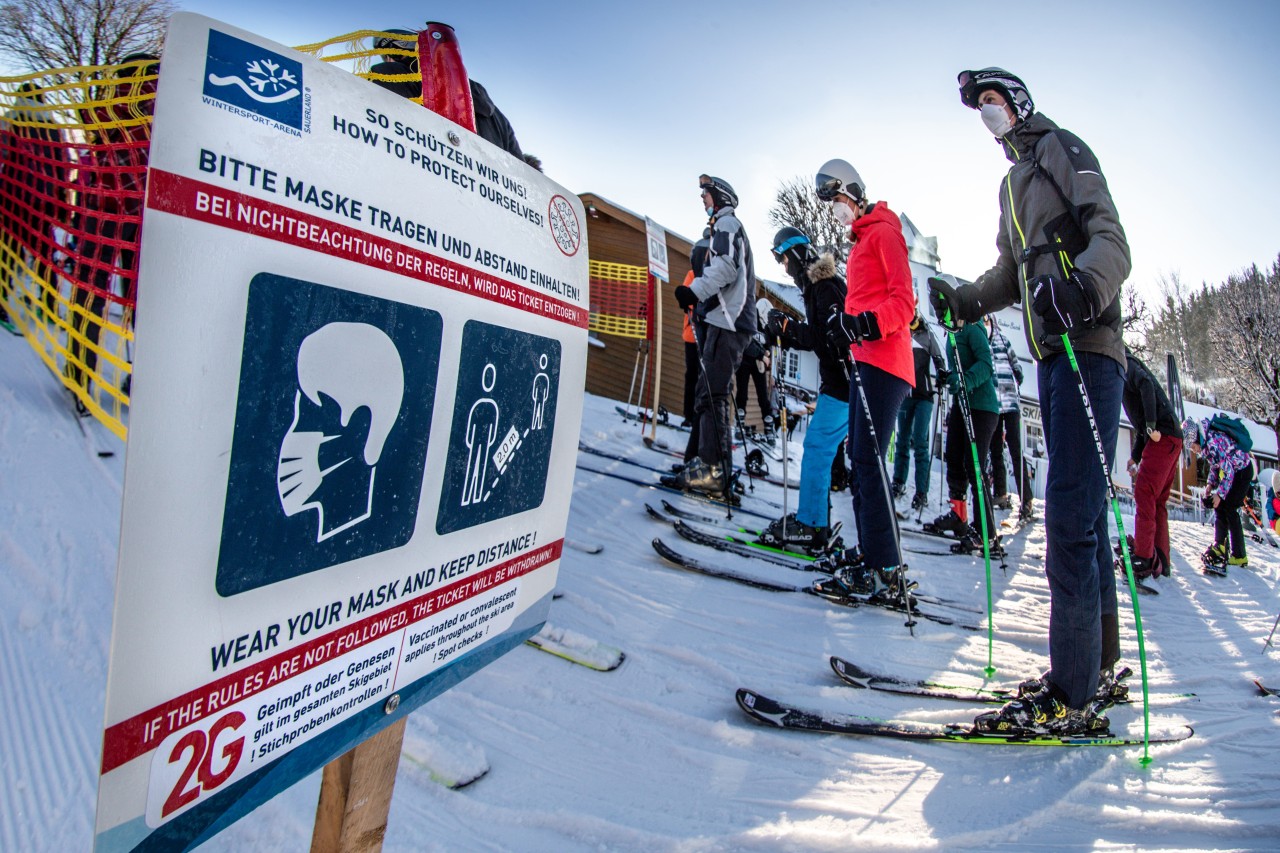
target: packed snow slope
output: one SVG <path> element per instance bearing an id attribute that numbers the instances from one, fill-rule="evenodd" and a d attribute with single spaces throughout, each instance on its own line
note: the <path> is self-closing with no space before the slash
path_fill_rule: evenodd
<path id="1" fill-rule="evenodd" d="M 1211 531 L 1191 521 L 1173 523 L 1175 574 L 1156 583 L 1161 595 L 1140 597 L 1156 726 L 1191 724 L 1193 739 L 1150 749 L 1153 763 L 1141 768 L 1142 748 L 1047 748 L 926 743 L 787 732 L 756 725 L 736 708 L 733 691 L 743 686 L 805 706 L 891 718 L 945 722 L 970 719 L 983 707 L 843 687 L 827 667 L 831 653 L 898 676 L 978 684 L 988 655 L 986 634 L 922 621 L 911 636 L 900 614 L 867 608 L 849 610 L 803 594 L 770 592 L 690 573 L 665 564 L 649 546 L 655 535 L 690 554 L 772 579 L 805 580 L 813 576 L 689 545 L 643 511 L 662 497 L 705 512 L 707 507 L 580 469 L 588 467 L 649 479 L 656 473 L 581 453 L 567 535 L 578 543 L 603 545 L 600 554 L 565 549 L 551 620 L 556 626 L 625 649 L 627 661 L 614 672 L 599 673 L 523 646 L 411 715 L 384 848 L 393 851 L 815 851 L 861 849 L 1009 849 L 1276 850 L 1280 840 L 1280 699 L 1258 696 L 1252 679 L 1280 683 L 1280 651 L 1262 648 L 1279 608 L 1280 551 L 1250 542 L 1250 568 L 1212 579 L 1196 568 Z M 0 850 L 81 851 L 91 844 L 108 654 L 124 448 L 95 429 L 83 436 L 53 378 L 19 338 L 0 340 L 0 563 Z M 1044 529 L 1036 524 L 1011 544 L 1008 571 L 993 568 L 996 682 L 1017 681 L 1046 667 L 1047 592 L 1042 570 Z M 206 850 L 304 850 L 308 846 L 320 779 L 317 772 L 206 844 Z M 911 554 L 911 571 L 922 591 L 986 607 L 981 559 Z M 588 398 L 581 441 L 657 468 L 672 460 L 641 445 L 639 427 L 618 417 L 612 401 Z M 436 760 L 489 764 L 488 775 L 461 791 L 441 787 L 420 765 L 434 753 Z M 1128 592 L 1120 593 L 1125 662 L 1139 668 Z M 1112 710 L 1113 729 L 1141 733 L 1141 709 L 1130 705 Z M 781 488 L 759 483 L 745 506 L 782 498 Z M 837 517 L 850 521 L 847 493 L 834 496 Z M 942 543 L 910 536 L 910 546 L 936 551 Z M 678 446 L 684 434 L 662 428 L 659 436 Z"/>

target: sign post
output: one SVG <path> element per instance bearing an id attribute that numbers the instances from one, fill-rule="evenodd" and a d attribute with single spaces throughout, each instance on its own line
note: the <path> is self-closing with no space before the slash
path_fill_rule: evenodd
<path id="1" fill-rule="evenodd" d="M 669 283 L 669 267 L 665 228 L 646 216 L 646 233 L 648 248 L 648 262 L 650 277 L 653 310 L 651 316 L 653 320 L 651 331 L 654 343 L 654 380 L 651 412 L 653 416 L 650 427 L 650 437 L 656 440 L 656 428 L 658 416 L 662 368 L 662 295 L 658 282 Z"/>
<path id="2" fill-rule="evenodd" d="M 537 633 L 549 610 L 567 519 L 573 467 L 585 379 L 588 279 L 583 210 L 578 198 L 514 157 L 428 110 L 327 64 L 201 16 L 180 12 L 170 22 L 155 111 L 140 279 L 135 371 L 95 841 L 98 850 L 193 846 L 375 734 L 396 742 L 406 714 Z"/>

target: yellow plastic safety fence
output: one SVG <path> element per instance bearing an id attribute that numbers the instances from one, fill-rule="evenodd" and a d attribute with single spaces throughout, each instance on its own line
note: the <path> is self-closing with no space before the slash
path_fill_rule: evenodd
<path id="1" fill-rule="evenodd" d="M 0 322 L 27 340 L 81 406 L 122 439 L 127 433 L 138 262 L 152 117 L 160 63 L 146 57 L 122 64 L 55 68 L 18 76 L 0 76 L 0 312 Z M 420 77 L 406 68 L 415 55 L 413 35 L 364 30 L 296 48 L 324 61 L 342 63 L 356 75 L 385 84 L 420 84 Z M 407 60 L 403 67 L 385 64 L 387 60 Z"/>
<path id="2" fill-rule="evenodd" d="M 631 338 L 647 339 L 649 330 L 650 290 L 647 267 L 628 265 L 591 260 L 589 264 L 591 303 L 588 328 L 592 331 Z"/>

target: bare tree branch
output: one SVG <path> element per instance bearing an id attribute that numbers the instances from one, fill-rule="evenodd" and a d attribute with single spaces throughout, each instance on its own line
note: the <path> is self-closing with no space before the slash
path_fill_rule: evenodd
<path id="1" fill-rule="evenodd" d="M 780 184 L 773 206 L 768 210 L 768 218 L 771 224 L 780 227 L 794 227 L 805 233 L 819 252 L 831 252 L 840 262 L 846 257 L 848 249 L 846 238 L 848 229 L 841 225 L 830 212 L 830 206 L 818 200 L 807 177 L 798 176 Z"/>
<path id="2" fill-rule="evenodd" d="M 114 64 L 130 54 L 139 52 L 160 53 L 169 16 L 178 9 L 170 0 L 9 0 L 0 5 L 0 57 L 29 71 Z"/>

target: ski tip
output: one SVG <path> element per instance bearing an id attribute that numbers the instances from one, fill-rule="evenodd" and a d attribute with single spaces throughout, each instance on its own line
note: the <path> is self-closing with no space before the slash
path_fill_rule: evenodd
<path id="1" fill-rule="evenodd" d="M 757 721 L 776 727 L 783 727 L 779 717 L 783 710 L 776 702 L 760 694 L 745 688 L 740 688 L 736 691 L 735 698 L 742 711 Z"/>
<path id="2" fill-rule="evenodd" d="M 869 682 L 873 676 L 852 663 L 832 654 L 829 658 L 829 664 L 836 675 L 851 686 L 858 688 L 866 688 Z"/>

